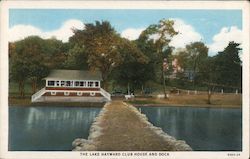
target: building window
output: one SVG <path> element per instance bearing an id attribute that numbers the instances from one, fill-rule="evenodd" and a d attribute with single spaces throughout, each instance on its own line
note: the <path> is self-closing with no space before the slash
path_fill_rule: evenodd
<path id="1" fill-rule="evenodd" d="M 48 86 L 54 86 L 55 85 L 55 81 L 48 81 Z"/>
<path id="2" fill-rule="evenodd" d="M 73 81 L 66 81 L 66 86 L 69 87 L 73 87 Z"/>
<path id="3" fill-rule="evenodd" d="M 95 82 L 95 87 L 99 87 L 99 82 Z"/>
<path id="4" fill-rule="evenodd" d="M 80 86 L 82 87 L 86 86 L 86 82 L 80 81 Z"/>
<path id="5" fill-rule="evenodd" d="M 75 86 L 78 87 L 80 86 L 80 82 L 79 81 L 75 81 Z"/>
<path id="6" fill-rule="evenodd" d="M 79 96 L 82 96 L 82 92 L 77 92 L 78 97 Z"/>
<path id="7" fill-rule="evenodd" d="M 51 92 L 51 95 L 56 95 L 56 92 Z"/>
<path id="8" fill-rule="evenodd" d="M 88 82 L 88 87 L 93 87 L 94 86 L 94 82 Z"/>
<path id="9" fill-rule="evenodd" d="M 90 92 L 90 96 L 95 96 L 95 92 Z"/>
<path id="10" fill-rule="evenodd" d="M 65 86 L 65 81 L 61 81 L 61 86 Z"/>
<path id="11" fill-rule="evenodd" d="M 66 81 L 66 86 L 69 87 L 70 85 L 70 81 Z"/>
<path id="12" fill-rule="evenodd" d="M 65 96 L 69 96 L 70 93 L 68 92 L 64 92 L 64 93 Z"/>

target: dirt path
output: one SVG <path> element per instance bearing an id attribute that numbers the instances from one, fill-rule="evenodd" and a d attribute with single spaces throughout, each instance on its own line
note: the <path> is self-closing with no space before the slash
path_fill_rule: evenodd
<path id="1" fill-rule="evenodd" d="M 91 128 L 90 133 L 88 140 L 81 139 L 77 139 L 73 142 L 74 150 L 100 150 L 113 151 L 134 151 L 153 150 L 157 150 L 161 151 L 165 150 L 170 151 L 181 151 L 192 150 L 184 141 L 176 140 L 172 137 L 163 132 L 160 128 L 155 127 L 150 123 L 148 122 L 146 117 L 140 113 L 137 109 L 120 101 L 114 101 L 109 104 L 106 104 L 103 109 L 99 115 L 96 119 Z"/>

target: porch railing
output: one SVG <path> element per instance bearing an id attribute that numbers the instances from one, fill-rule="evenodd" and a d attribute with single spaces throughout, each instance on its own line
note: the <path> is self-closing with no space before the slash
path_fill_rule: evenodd
<path id="1" fill-rule="evenodd" d="M 111 101 L 111 96 L 108 92 L 101 88 L 100 87 L 100 91 L 103 96 L 107 99 L 109 100 L 107 101 Z"/>
<path id="2" fill-rule="evenodd" d="M 47 89 L 43 88 L 37 92 L 36 93 L 32 95 L 31 100 L 33 102 L 34 102 L 43 95 L 46 91 L 46 90 Z"/>

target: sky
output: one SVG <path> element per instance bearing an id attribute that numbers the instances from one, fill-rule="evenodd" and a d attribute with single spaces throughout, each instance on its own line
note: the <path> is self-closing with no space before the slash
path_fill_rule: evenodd
<path id="1" fill-rule="evenodd" d="M 240 43 L 242 42 L 242 14 L 241 10 L 182 10 L 160 9 L 156 10 L 150 9 L 118 9 L 114 10 L 108 9 L 34 9 L 11 9 L 9 13 L 9 41 L 13 42 L 24 38 L 31 35 L 37 35 L 45 39 L 53 37 L 64 42 L 68 41 L 69 37 L 73 35 L 71 28 L 84 29 L 84 24 L 89 23 L 93 23 L 96 21 L 109 21 L 116 31 L 121 34 L 121 36 L 131 40 L 136 40 L 142 31 L 152 24 L 157 24 L 162 19 L 171 19 L 175 21 L 174 28 L 180 33 L 174 37 L 171 42 L 170 45 L 176 48 L 184 48 L 186 45 L 196 41 L 202 41 L 209 47 L 209 55 L 211 56 L 215 55 L 218 51 L 222 51 L 227 45 L 229 41 L 234 41 Z"/>

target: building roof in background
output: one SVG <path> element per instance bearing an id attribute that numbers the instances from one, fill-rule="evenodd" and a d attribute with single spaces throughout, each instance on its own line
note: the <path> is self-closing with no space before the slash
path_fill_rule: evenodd
<path id="1" fill-rule="evenodd" d="M 102 80 L 101 73 L 99 71 L 95 71 L 79 70 L 65 70 L 58 69 L 54 70 L 51 70 L 51 71 L 48 76 L 43 79 L 50 80 Z"/>

